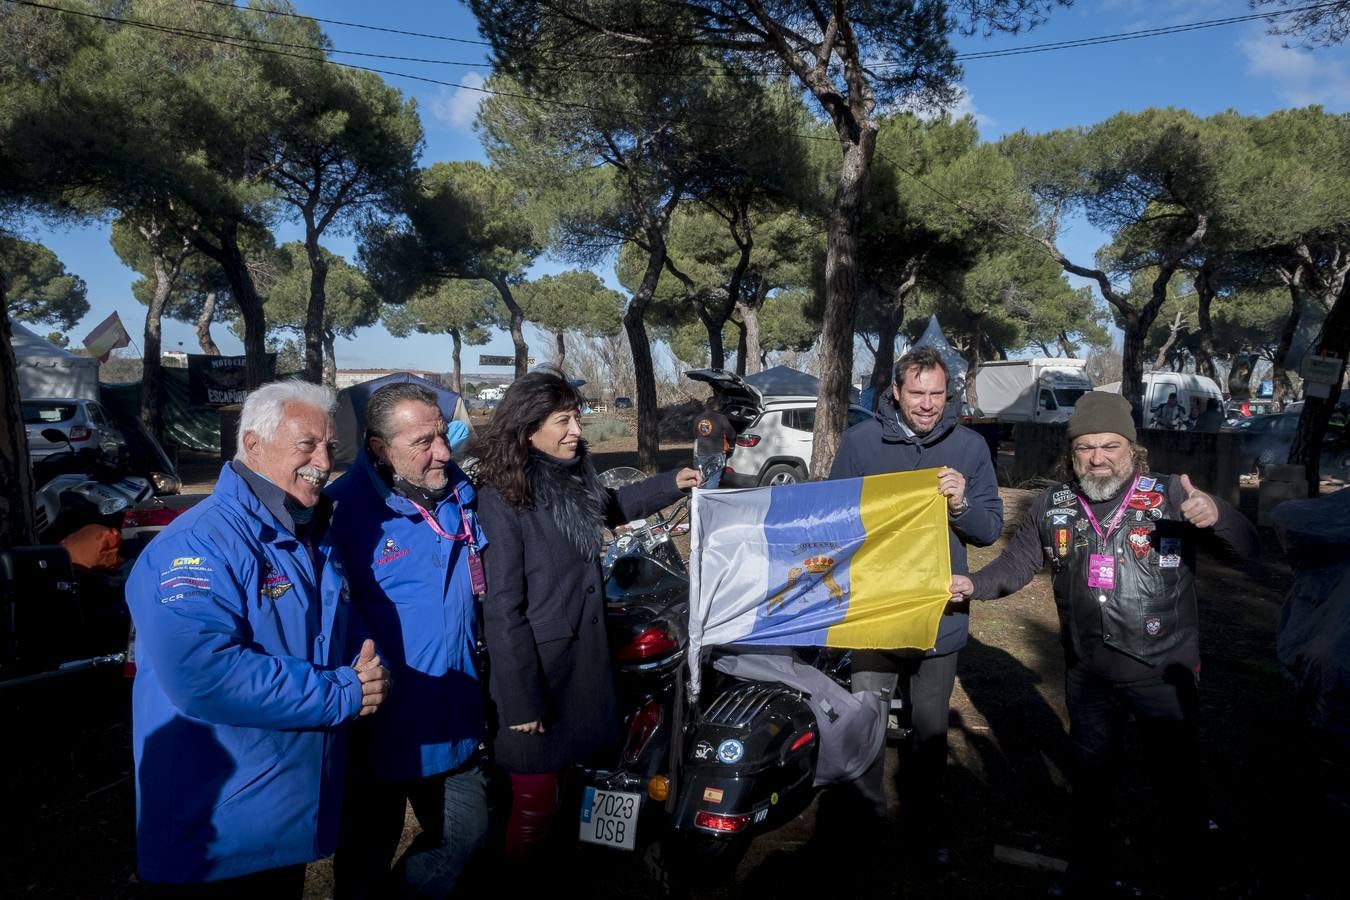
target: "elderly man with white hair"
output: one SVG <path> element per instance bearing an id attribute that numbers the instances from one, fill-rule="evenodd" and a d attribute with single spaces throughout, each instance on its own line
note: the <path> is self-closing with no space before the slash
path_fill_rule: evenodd
<path id="1" fill-rule="evenodd" d="M 351 606 L 346 580 L 327 533 L 329 502 L 323 496 L 335 441 L 333 390 L 296 380 L 265 385 L 248 396 L 242 409 L 236 458 L 224 466 L 212 495 L 173 523 L 141 554 L 125 590 L 136 628 L 138 669 L 133 696 L 133 739 L 136 769 L 138 866 L 149 897 L 301 897 L 305 863 L 332 853 L 337 839 L 344 751 L 343 724 L 379 708 L 390 679 L 368 640 L 355 660 L 345 659 Z"/>

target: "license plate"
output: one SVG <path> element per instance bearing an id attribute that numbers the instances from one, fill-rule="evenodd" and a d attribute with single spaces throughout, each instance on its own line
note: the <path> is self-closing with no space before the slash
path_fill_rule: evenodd
<path id="1" fill-rule="evenodd" d="M 642 795 L 638 793 L 618 792 L 586 787 L 581 808 L 579 828 L 579 838 L 584 841 L 625 850 L 634 850 L 638 815 L 640 810 Z"/>

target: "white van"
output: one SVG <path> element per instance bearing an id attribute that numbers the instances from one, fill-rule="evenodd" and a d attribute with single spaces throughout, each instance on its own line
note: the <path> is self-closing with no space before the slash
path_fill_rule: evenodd
<path id="1" fill-rule="evenodd" d="M 1176 393 L 1179 406 L 1189 414 L 1192 399 L 1197 400 L 1200 412 L 1204 413 L 1209 399 L 1214 398 L 1222 407 L 1223 395 L 1218 385 L 1213 379 L 1202 375 L 1164 371 L 1144 373 L 1143 378 L 1143 405 L 1145 426 L 1151 426 L 1157 410 L 1166 404 L 1170 394 Z M 1097 390 L 1121 393 L 1122 381 L 1099 386 Z"/>

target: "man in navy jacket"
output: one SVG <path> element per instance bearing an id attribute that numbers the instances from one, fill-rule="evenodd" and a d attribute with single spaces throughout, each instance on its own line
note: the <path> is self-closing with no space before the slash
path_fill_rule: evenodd
<path id="1" fill-rule="evenodd" d="M 935 488 L 947 498 L 952 573 L 968 574 L 966 544 L 991 545 L 1002 532 L 1003 508 L 988 447 L 982 436 L 956 423 L 957 405 L 948 403 L 948 370 L 937 351 L 922 347 L 901 357 L 895 365 L 895 382 L 876 419 L 858 424 L 844 434 L 829 477 L 834 479 L 937 467 Z M 907 679 L 915 739 L 901 768 L 905 821 L 913 828 L 917 847 L 928 863 L 945 866 L 950 862 L 941 802 L 942 782 L 946 764 L 949 705 L 956 672 L 958 652 L 968 641 L 968 610 L 964 604 L 947 608 L 940 625 L 935 647 L 927 651 L 855 651 L 853 659 L 853 690 L 879 690 L 886 708 L 901 676 Z M 875 765 L 858 782 L 859 789 L 877 816 L 885 815 L 884 753 L 879 753 Z"/>
<path id="2" fill-rule="evenodd" d="M 355 729 L 340 845 L 334 870 L 337 899 L 450 896 L 485 838 L 488 824 L 487 790 L 480 749 L 484 734 L 483 693 L 475 660 L 478 635 L 474 580 L 485 538 L 477 523 L 475 493 L 463 471 L 452 462 L 446 423 L 433 392 L 413 383 L 395 383 L 373 392 L 366 407 L 366 442 L 352 469 L 328 489 L 334 501 L 334 538 L 349 573 L 353 602 L 400 685 L 379 716 Z M 390 873 L 389 867 L 403 829 L 406 803 L 410 801 L 423 830 Z"/>
<path id="3" fill-rule="evenodd" d="M 330 854 L 337 840 L 346 721 L 375 712 L 384 698 L 389 676 L 367 640 L 353 664 L 347 663 L 349 594 L 343 569 L 330 544 L 329 505 L 320 493 L 329 473 L 334 442 L 334 392 L 328 388 L 295 381 L 267 384 L 247 396 L 241 415 L 237 458 L 224 467 L 212 495 L 172 523 L 140 556 L 125 593 L 136 625 L 138 671 L 133 690 L 133 738 L 136 768 L 138 865 L 147 898 L 301 897 L 306 863 Z"/>

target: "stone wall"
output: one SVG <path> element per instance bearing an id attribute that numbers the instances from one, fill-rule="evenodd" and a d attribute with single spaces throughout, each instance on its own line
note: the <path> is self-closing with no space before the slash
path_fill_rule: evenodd
<path id="1" fill-rule="evenodd" d="M 1224 498 L 1236 506 L 1239 502 L 1239 454 L 1241 435 L 1229 432 L 1208 433 L 1147 429 L 1140 429 L 1139 440 L 1149 452 L 1149 469 L 1164 474 L 1188 474 L 1196 487 Z M 1013 430 L 1013 461 L 1010 472 L 1011 485 L 1017 486 L 1038 478 L 1056 478 L 1061 461 L 1065 459 L 1068 449 L 1065 425 L 1018 423 Z"/>

